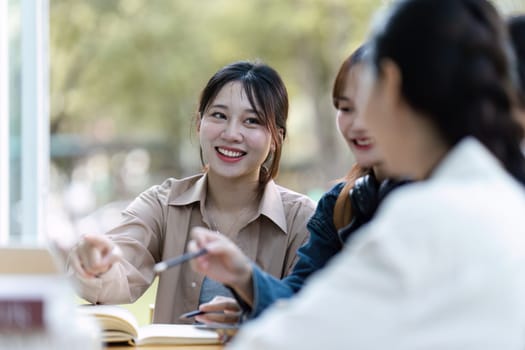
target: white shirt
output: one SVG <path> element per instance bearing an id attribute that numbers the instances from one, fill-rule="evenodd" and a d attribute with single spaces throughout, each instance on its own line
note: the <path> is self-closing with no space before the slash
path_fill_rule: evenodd
<path id="1" fill-rule="evenodd" d="M 522 186 L 503 170 L 496 159 L 474 138 L 466 138 L 451 151 L 428 180 L 396 190 L 384 202 L 373 221 L 358 232 L 347 246 L 324 270 L 312 277 L 296 297 L 268 310 L 258 319 L 246 325 L 232 342 L 231 349 L 375 349 L 446 350 L 455 349 L 525 349 L 525 195 Z"/>

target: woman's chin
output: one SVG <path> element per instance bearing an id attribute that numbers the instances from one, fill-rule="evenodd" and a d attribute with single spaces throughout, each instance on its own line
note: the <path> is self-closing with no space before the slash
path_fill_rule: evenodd
<path id="1" fill-rule="evenodd" d="M 380 164 L 381 163 L 380 161 L 376 159 L 372 159 L 368 157 L 360 157 L 356 155 L 356 162 L 360 167 L 367 168 L 371 168 Z"/>

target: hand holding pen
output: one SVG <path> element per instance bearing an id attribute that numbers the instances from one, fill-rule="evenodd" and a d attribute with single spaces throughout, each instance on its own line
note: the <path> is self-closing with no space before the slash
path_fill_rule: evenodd
<path id="1" fill-rule="evenodd" d="M 202 227 L 194 227 L 191 231 L 192 240 L 188 244 L 188 251 L 193 252 L 197 251 L 202 248 L 206 248 L 208 252 L 205 256 L 192 260 L 191 265 L 194 270 L 205 275 L 210 278 L 233 288 L 236 290 L 247 284 L 251 285 L 252 263 L 249 258 L 245 256 L 238 246 L 225 236 L 221 234 Z"/>
<path id="2" fill-rule="evenodd" d="M 241 309 L 235 298 L 221 296 L 217 296 L 209 302 L 200 305 L 198 310 L 191 311 L 180 316 L 181 319 L 195 318 L 196 321 L 207 324 L 213 323 L 228 324 L 238 324 L 241 316 Z"/>
<path id="3" fill-rule="evenodd" d="M 177 257 L 163 261 L 158 263 L 154 266 L 154 270 L 157 274 L 162 272 L 169 268 L 174 267 L 190 260 L 198 257 L 203 255 L 207 253 L 207 251 L 204 247 L 196 251 L 189 252 Z"/>
<path id="4" fill-rule="evenodd" d="M 168 268 L 190 261 L 193 269 L 215 280 L 231 287 L 250 305 L 253 299 L 252 276 L 252 263 L 233 242 L 221 234 L 201 227 L 196 227 L 191 230 L 192 239 L 188 244 L 187 253 L 176 258 L 161 262 L 155 265 L 154 269 L 156 273 L 160 273 Z M 229 301 L 213 300 L 209 303 L 201 305 L 199 310 L 180 316 L 184 318 L 195 317 L 197 321 L 208 323 L 213 322 L 234 323 L 239 319 L 240 309 L 235 300 L 228 297 Z"/>
<path id="5" fill-rule="evenodd" d="M 209 324 L 209 323 L 238 324 L 241 317 L 241 309 L 237 302 L 234 298 L 221 296 L 217 296 L 209 302 L 200 305 L 198 310 L 196 310 L 180 315 L 180 319 L 188 319 L 194 317 L 196 321 Z M 188 246 L 188 252 L 180 256 L 157 263 L 154 267 L 154 271 L 157 273 L 161 273 L 167 269 L 181 264 L 209 253 L 208 248 L 203 247 L 198 249 L 196 244 Z"/>

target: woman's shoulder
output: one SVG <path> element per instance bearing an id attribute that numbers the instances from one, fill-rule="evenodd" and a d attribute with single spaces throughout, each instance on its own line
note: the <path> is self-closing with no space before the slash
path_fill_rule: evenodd
<path id="1" fill-rule="evenodd" d="M 327 207 L 332 208 L 337 200 L 346 183 L 345 181 L 334 184 L 328 191 L 327 191 L 322 195 L 318 202 L 318 207 L 321 208 Z"/>
<path id="2" fill-rule="evenodd" d="M 456 240 L 460 231 L 462 236 L 468 236 L 473 239 L 479 239 L 481 231 L 487 231 L 488 227 L 502 227 L 510 222 L 514 225 L 519 225 L 525 205 L 523 191 L 516 191 L 516 188 L 506 186 L 500 182 L 455 180 L 436 181 L 432 180 L 411 183 L 393 191 L 381 204 L 374 220 L 385 223 L 385 227 L 395 225 L 401 231 L 407 232 L 414 231 L 414 235 L 419 235 L 421 226 L 425 226 L 427 235 L 434 233 L 440 239 L 450 236 L 451 241 Z M 506 203 L 506 206 L 497 206 L 493 203 Z M 505 220 L 501 220 L 504 216 Z"/>
<path id="3" fill-rule="evenodd" d="M 307 196 L 281 186 L 279 186 L 279 189 L 285 208 L 297 207 L 307 211 L 311 214 L 312 217 L 322 217 L 329 216 L 331 217 L 336 200 L 345 184 L 345 181 L 340 183 L 336 184 L 328 191 L 323 194 L 319 201 L 315 201 Z"/>
<path id="4" fill-rule="evenodd" d="M 338 197 L 345 185 L 345 182 L 341 182 L 334 185 L 327 191 L 323 194 L 317 203 L 315 213 L 312 218 L 313 220 L 322 221 L 328 221 L 332 222 L 332 220 L 327 220 L 327 218 L 332 218 L 333 214 L 334 207 Z"/>
<path id="5" fill-rule="evenodd" d="M 285 187 L 277 185 L 277 187 L 281 193 L 281 196 L 286 199 L 292 201 L 297 201 L 305 200 L 314 204 L 315 206 L 316 201 L 304 194 L 302 194 Z M 328 191 L 324 193 L 319 200 L 319 202 L 324 201 L 331 200 L 335 200 L 339 195 L 345 184 L 345 182 L 339 182 L 332 186 Z"/>
<path id="6" fill-rule="evenodd" d="M 164 180 L 158 187 L 168 190 L 177 191 L 184 191 L 196 185 L 196 183 L 204 178 L 205 174 L 200 173 L 194 175 L 182 178 L 177 178 L 171 177 Z"/>
<path id="7" fill-rule="evenodd" d="M 329 190 L 325 192 L 321 198 L 321 200 L 326 199 L 324 200 L 331 198 L 337 198 L 340 194 L 346 183 L 345 181 L 341 181 L 332 186 Z"/>
<path id="8" fill-rule="evenodd" d="M 199 174 L 179 179 L 173 177 L 165 179 L 162 183 L 152 186 L 141 194 L 141 196 L 152 196 L 156 198 L 162 202 L 167 202 L 171 199 L 176 198 L 182 194 L 187 192 L 193 188 L 197 189 L 202 179 L 203 181 L 204 174 Z"/>
<path id="9" fill-rule="evenodd" d="M 275 186 L 279 192 L 282 201 L 285 206 L 293 206 L 298 205 L 302 207 L 311 208 L 312 210 L 316 208 L 316 203 L 313 199 L 306 195 L 282 186 L 276 184 Z"/>

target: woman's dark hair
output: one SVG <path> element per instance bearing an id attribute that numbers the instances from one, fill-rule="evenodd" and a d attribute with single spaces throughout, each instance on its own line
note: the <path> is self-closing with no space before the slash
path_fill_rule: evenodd
<path id="1" fill-rule="evenodd" d="M 340 100 L 343 94 L 346 84 L 348 76 L 348 72 L 357 64 L 363 62 L 364 54 L 366 46 L 365 45 L 361 45 L 348 57 L 344 60 L 339 69 L 333 84 L 332 95 L 333 106 L 338 109 L 339 100 Z"/>
<path id="2" fill-rule="evenodd" d="M 270 132 L 275 149 L 273 153 L 269 154 L 267 160 L 261 168 L 259 180 L 260 184 L 264 185 L 278 174 L 283 142 L 286 135 L 286 124 L 288 113 L 288 96 L 286 88 L 279 74 L 272 67 L 260 62 L 238 61 L 225 66 L 215 73 L 210 79 L 200 95 L 197 118 L 202 118 L 204 113 L 222 88 L 230 82 L 240 82 L 254 111 L 256 112 L 262 123 Z M 201 161 L 203 161 L 201 150 Z"/>
<path id="3" fill-rule="evenodd" d="M 485 0 L 405 0 L 397 3 L 381 29 L 372 37 L 370 58 L 379 75 L 383 59 L 390 59 L 399 67 L 401 76 L 401 93 L 410 105 L 431 121 L 450 148 L 467 135 L 475 136 L 499 159 L 507 170 L 521 182 L 525 182 L 525 161 L 519 147 L 523 134 L 522 129 L 512 117 L 512 86 L 509 43 L 504 22 L 491 4 Z"/>
<path id="4" fill-rule="evenodd" d="M 518 102 L 521 108 L 525 110 L 525 15 L 518 15 L 509 18 L 507 22 L 511 41 L 512 42 L 515 54 L 515 59 L 517 72 L 518 96 Z"/>

